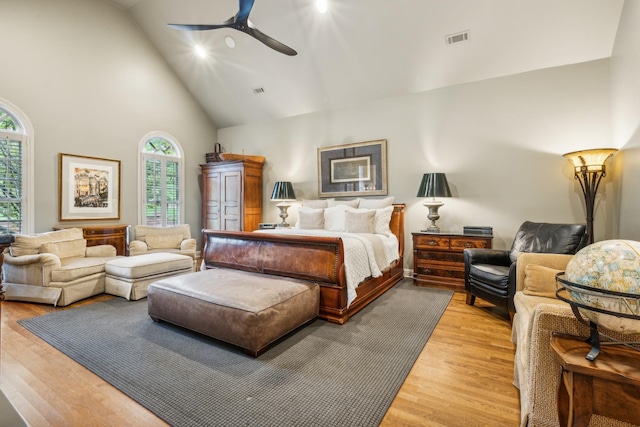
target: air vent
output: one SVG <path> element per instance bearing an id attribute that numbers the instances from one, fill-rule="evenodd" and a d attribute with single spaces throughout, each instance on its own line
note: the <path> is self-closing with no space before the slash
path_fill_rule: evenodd
<path id="1" fill-rule="evenodd" d="M 255 95 L 259 95 L 265 92 L 265 89 L 263 87 L 253 88 L 253 92 Z"/>
<path id="2" fill-rule="evenodd" d="M 470 40 L 470 33 L 467 29 L 467 31 L 459 32 L 460 33 L 450 34 L 445 36 L 445 40 L 447 45 L 452 45 L 467 42 Z"/>

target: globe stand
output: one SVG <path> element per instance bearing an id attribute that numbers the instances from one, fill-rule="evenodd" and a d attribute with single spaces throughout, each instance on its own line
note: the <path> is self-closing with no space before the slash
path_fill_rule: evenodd
<path id="1" fill-rule="evenodd" d="M 598 330 L 598 324 L 591 320 L 584 319 L 579 309 L 583 309 L 620 318 L 626 318 L 640 321 L 640 314 L 617 312 L 581 303 L 575 300 L 571 295 L 570 291 L 580 294 L 580 293 L 601 294 L 604 296 L 620 297 L 626 307 L 640 307 L 640 295 L 613 291 L 602 289 L 595 290 L 590 287 L 571 282 L 563 278 L 564 272 L 556 274 L 556 297 L 560 300 L 568 303 L 579 322 L 589 327 L 590 331 L 590 336 L 584 341 L 591 344 L 591 349 L 585 357 L 587 360 L 594 361 L 600 353 L 602 345 L 623 345 L 634 350 L 639 351 L 640 342 L 623 342 L 610 337 Z M 605 337 L 610 342 L 601 342 L 601 336 Z"/>

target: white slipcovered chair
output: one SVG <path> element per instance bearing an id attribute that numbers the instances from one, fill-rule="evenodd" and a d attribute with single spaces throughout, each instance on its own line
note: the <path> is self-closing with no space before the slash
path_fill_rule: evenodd
<path id="1" fill-rule="evenodd" d="M 138 225 L 134 227 L 134 238 L 129 244 L 129 255 L 133 256 L 151 253 L 174 253 L 189 256 L 193 258 L 195 264 L 196 254 L 196 239 L 191 237 L 190 227 L 187 223 L 182 225 L 163 227 L 157 227 Z"/>

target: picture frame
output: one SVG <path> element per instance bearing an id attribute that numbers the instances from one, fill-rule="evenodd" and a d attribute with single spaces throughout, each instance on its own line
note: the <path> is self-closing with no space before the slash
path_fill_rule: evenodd
<path id="1" fill-rule="evenodd" d="M 366 196 L 387 195 L 387 176 L 386 139 L 369 141 L 317 148 L 318 168 L 318 197 Z"/>
<path id="2" fill-rule="evenodd" d="M 59 221 L 66 221 L 120 219 L 120 190 L 121 164 L 119 160 L 59 153 Z"/>

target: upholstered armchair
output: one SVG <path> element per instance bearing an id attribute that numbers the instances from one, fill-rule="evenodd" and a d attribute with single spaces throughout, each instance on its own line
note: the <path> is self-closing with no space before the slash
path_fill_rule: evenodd
<path id="1" fill-rule="evenodd" d="M 191 237 L 190 226 L 186 224 L 166 227 L 157 227 L 138 225 L 134 227 L 134 238 L 129 245 L 129 252 L 130 256 L 162 252 L 175 253 L 190 256 L 195 260 L 196 256 L 196 240 Z"/>
<path id="2" fill-rule="evenodd" d="M 516 261 L 520 253 L 541 253 L 574 254 L 585 245 L 587 240 L 585 224 L 562 224 L 540 223 L 526 221 L 520 226 L 510 250 L 486 249 L 464 249 L 466 303 L 473 306 L 476 296 L 504 309 L 512 320 L 515 311 L 513 300 L 516 288 Z"/>
<path id="3" fill-rule="evenodd" d="M 71 228 L 62 230 L 32 235 L 15 235 L 15 241 L 4 252 L 3 279 L 5 283 L 7 300 L 36 302 L 61 306 L 65 306 L 82 299 L 105 292 L 105 263 L 116 258 L 116 247 L 109 245 L 100 245 L 88 247 L 81 228 Z"/>

